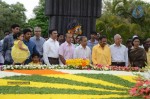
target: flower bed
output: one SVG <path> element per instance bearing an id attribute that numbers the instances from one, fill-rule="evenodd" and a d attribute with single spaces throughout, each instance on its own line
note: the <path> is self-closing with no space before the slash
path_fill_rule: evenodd
<path id="1" fill-rule="evenodd" d="M 138 79 L 136 85 L 132 88 L 131 88 L 130 92 L 129 90 L 130 95 L 135 96 L 140 96 L 147 99 L 150 99 L 150 80 L 148 80 Z"/>
<path id="2" fill-rule="evenodd" d="M 129 91 L 129 92 L 131 96 L 142 97 L 146 99 L 150 99 L 150 69 L 148 70 L 147 71 L 144 75 L 137 75 L 140 76 L 136 79 L 137 81 L 134 87 L 132 87 Z"/>
<path id="3" fill-rule="evenodd" d="M 97 66 L 93 65 L 88 65 L 84 66 L 78 65 L 80 66 L 70 65 L 62 65 L 64 66 L 58 65 L 51 65 L 53 66 L 41 65 L 37 66 L 36 64 L 36 66 L 26 65 L 3 65 L 3 68 L 1 69 L 6 70 L 32 70 L 41 69 L 39 70 L 46 69 L 72 69 L 87 70 L 92 70 L 107 71 L 138 71 L 136 72 L 141 71 L 142 71 L 144 70 L 137 67 L 128 67 L 114 66 L 109 66 L 95 65 Z"/>
<path id="4" fill-rule="evenodd" d="M 119 99 L 123 98 L 128 99 L 132 99 L 128 94 L 128 89 L 135 84 L 129 79 L 132 77 L 128 76 L 129 80 L 124 80 L 126 79 L 117 76 L 104 74 L 98 75 L 100 74 L 78 74 L 74 75 L 70 74 L 54 74 L 47 75 L 39 74 L 37 75 L 24 75 L 0 78 L 0 93 L 1 91 L 0 97 L 6 99 L 16 99 L 20 98 L 23 99 L 29 98 L 28 99 L 35 97 L 33 98 L 39 99 L 43 97 L 45 98 L 43 99 L 51 99 L 49 98 L 56 99 L 68 99 L 66 98 L 75 99 L 88 99 L 86 98 L 93 99 L 98 99 L 102 98 L 111 99 L 119 98 Z M 14 82 L 18 83 L 18 85 L 14 83 L 12 84 L 8 84 L 8 82 Z M 19 84 L 19 82 L 24 82 L 24 84 Z M 32 71 L 36 71 L 34 70 L 29 70 Z M 136 98 L 132 98 L 133 99 L 138 99 Z M 27 95 L 27 97 L 23 96 Z"/>

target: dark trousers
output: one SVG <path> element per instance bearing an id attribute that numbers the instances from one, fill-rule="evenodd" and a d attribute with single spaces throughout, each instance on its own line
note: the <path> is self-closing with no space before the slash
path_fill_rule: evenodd
<path id="1" fill-rule="evenodd" d="M 110 65 L 115 66 L 123 66 L 121 67 L 125 66 L 125 62 L 112 62 L 112 64 Z"/>
<path id="2" fill-rule="evenodd" d="M 48 57 L 48 59 L 51 65 L 58 65 L 59 63 L 59 59 L 57 58 Z"/>

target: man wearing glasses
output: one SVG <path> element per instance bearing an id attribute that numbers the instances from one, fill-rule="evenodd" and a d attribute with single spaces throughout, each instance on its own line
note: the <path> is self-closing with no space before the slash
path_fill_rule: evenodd
<path id="1" fill-rule="evenodd" d="M 42 37 L 41 36 L 41 28 L 39 27 L 35 27 L 34 30 L 34 36 L 29 39 L 36 44 L 36 48 L 39 53 L 41 58 L 43 57 L 43 45 L 46 40 Z"/>

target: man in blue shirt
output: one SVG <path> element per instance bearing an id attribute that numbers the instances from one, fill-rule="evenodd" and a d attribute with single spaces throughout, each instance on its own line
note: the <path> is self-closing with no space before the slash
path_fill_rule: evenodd
<path id="1" fill-rule="evenodd" d="M 19 32 L 20 30 L 20 26 L 17 24 L 13 24 L 11 27 L 11 33 L 4 38 L 2 48 L 3 53 L 5 61 L 4 64 L 7 65 L 11 65 L 13 62 L 13 60 L 11 56 L 11 49 L 13 45 L 14 42 L 13 35 Z"/>
<path id="2" fill-rule="evenodd" d="M 87 45 L 91 50 L 92 53 L 92 48 L 99 43 L 98 42 L 96 39 L 97 33 L 95 32 L 91 32 L 91 38 L 92 39 L 88 40 Z"/>
<path id="3" fill-rule="evenodd" d="M 31 36 L 31 30 L 29 29 L 25 29 L 23 30 L 24 38 L 23 43 L 24 41 L 24 43 L 28 48 L 30 52 L 30 56 L 25 62 L 25 64 L 27 64 L 31 62 L 31 55 L 34 53 L 38 53 L 38 51 L 37 51 L 35 43 L 30 40 Z"/>
<path id="4" fill-rule="evenodd" d="M 34 36 L 29 39 L 36 44 L 37 51 L 39 52 L 41 59 L 43 56 L 43 45 L 46 40 L 42 37 L 41 36 L 41 28 L 39 27 L 35 27 L 34 30 Z"/>

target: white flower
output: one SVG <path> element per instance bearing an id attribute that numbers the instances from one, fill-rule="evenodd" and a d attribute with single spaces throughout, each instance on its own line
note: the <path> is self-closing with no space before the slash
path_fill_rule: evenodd
<path id="1" fill-rule="evenodd" d="M 143 84 L 143 87 L 147 87 L 147 84 Z"/>
<path id="2" fill-rule="evenodd" d="M 143 76 L 144 78 L 149 80 L 150 78 L 150 70 L 146 72 L 143 74 Z"/>
<path id="3" fill-rule="evenodd" d="M 7 69 L 10 69 L 10 66 L 7 66 Z"/>
<path id="4" fill-rule="evenodd" d="M 6 68 L 8 67 L 3 67 L 4 70 L 8 69 Z"/>
<path id="5" fill-rule="evenodd" d="M 15 68 L 11 67 L 9 68 L 12 70 Z"/>

